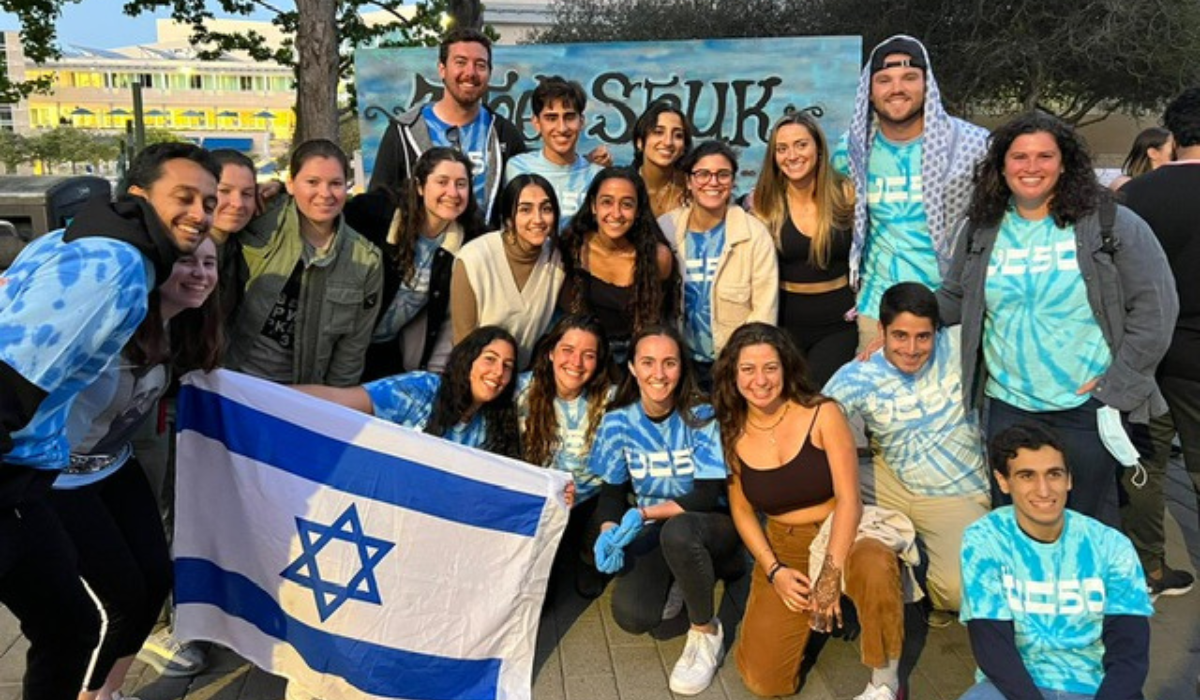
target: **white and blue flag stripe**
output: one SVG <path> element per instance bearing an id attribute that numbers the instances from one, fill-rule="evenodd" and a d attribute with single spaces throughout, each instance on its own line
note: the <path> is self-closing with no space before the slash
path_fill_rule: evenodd
<path id="1" fill-rule="evenodd" d="M 228 645 L 267 671 L 285 676 L 321 698 L 417 698 L 431 700 L 528 699 L 537 625 L 552 559 L 568 515 L 561 495 L 569 477 L 461 446 L 300 394 L 290 389 L 228 371 L 188 375 L 179 399 L 178 501 L 175 544 L 177 631 L 181 637 L 213 640 Z"/>

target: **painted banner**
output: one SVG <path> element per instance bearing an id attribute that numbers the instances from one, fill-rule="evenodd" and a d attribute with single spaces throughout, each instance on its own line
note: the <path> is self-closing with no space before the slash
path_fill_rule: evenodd
<path id="1" fill-rule="evenodd" d="M 654 100 L 665 96 L 678 102 L 694 126 L 696 139 L 723 139 L 740 152 L 739 187 L 744 191 L 752 184 L 761 165 L 771 124 L 788 111 L 807 108 L 817 115 L 832 142 L 849 126 L 860 68 L 861 42 L 860 37 L 793 37 L 779 38 L 576 44 L 495 46 L 488 105 L 523 129 L 531 148 L 540 147 L 529 121 L 531 95 L 539 77 L 554 75 L 581 82 L 587 95 L 586 126 L 578 151 L 584 154 L 600 143 L 609 146 L 618 165 L 632 161 L 632 131 L 638 115 Z M 364 49 L 356 52 L 356 83 L 360 115 L 364 166 L 369 176 L 389 115 L 396 116 L 416 105 L 439 100 L 443 90 L 437 73 L 437 48 Z"/>
<path id="2" fill-rule="evenodd" d="M 569 476 L 458 445 L 245 375 L 221 370 L 187 375 L 178 402 L 179 421 L 175 571 L 176 634 L 182 639 L 209 639 L 228 646 L 263 669 L 290 679 L 310 694 L 328 700 L 407 698 L 426 700 L 529 700 L 537 625 L 553 557 L 568 515 L 561 495 Z"/>

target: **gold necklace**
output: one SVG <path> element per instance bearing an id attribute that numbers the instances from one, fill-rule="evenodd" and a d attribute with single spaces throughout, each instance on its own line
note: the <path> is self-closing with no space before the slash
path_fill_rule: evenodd
<path id="1" fill-rule="evenodd" d="M 779 416 L 773 423 L 767 426 L 758 425 L 747 416 L 746 421 L 748 426 L 762 432 L 769 432 L 769 438 L 772 444 L 776 444 L 774 431 L 782 422 L 790 409 L 790 402 L 788 402 Z"/>

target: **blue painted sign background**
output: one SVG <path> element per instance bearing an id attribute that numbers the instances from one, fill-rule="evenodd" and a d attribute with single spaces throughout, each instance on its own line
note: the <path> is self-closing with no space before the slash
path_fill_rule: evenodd
<path id="1" fill-rule="evenodd" d="M 581 82 L 587 95 L 586 126 L 578 147 L 581 154 L 602 143 L 612 150 L 617 165 L 632 161 L 632 130 L 637 117 L 651 101 L 668 95 L 677 100 L 694 125 L 696 141 L 717 137 L 730 143 L 740 154 L 739 190 L 746 191 L 752 184 L 761 165 L 771 124 L 788 110 L 811 109 L 818 115 L 829 139 L 834 142 L 849 124 L 860 67 L 861 41 L 858 37 L 796 37 L 788 38 L 502 46 L 495 46 L 488 106 L 522 128 L 532 149 L 541 147 L 529 121 L 531 94 L 540 76 L 558 75 Z M 414 105 L 438 100 L 443 90 L 436 70 L 437 48 L 361 49 L 355 56 L 364 166 L 369 176 L 389 115 L 399 115 Z"/>

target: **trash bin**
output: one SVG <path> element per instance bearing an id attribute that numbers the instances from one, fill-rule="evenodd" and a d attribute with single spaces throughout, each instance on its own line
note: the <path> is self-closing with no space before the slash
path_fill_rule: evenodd
<path id="1" fill-rule="evenodd" d="M 108 180 L 94 176 L 1 176 L 0 181 L 0 219 L 13 224 L 21 238 L 28 240 L 65 226 L 87 200 L 97 196 L 112 199 L 112 186 Z"/>

